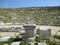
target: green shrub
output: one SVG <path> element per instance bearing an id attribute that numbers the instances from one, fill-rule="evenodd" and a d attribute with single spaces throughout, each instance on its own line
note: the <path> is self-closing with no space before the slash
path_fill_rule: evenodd
<path id="1" fill-rule="evenodd" d="M 58 35 L 54 35 L 53 37 L 60 40 L 60 36 Z"/>
<path id="2" fill-rule="evenodd" d="M 21 41 L 20 45 L 32 45 L 26 41 Z"/>
<path id="3" fill-rule="evenodd" d="M 48 42 L 47 45 L 57 45 L 57 43 L 55 42 Z"/>

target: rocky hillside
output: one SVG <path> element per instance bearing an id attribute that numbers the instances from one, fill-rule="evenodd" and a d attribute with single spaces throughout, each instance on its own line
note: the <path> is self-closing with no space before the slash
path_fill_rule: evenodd
<path id="1" fill-rule="evenodd" d="M 37 25 L 39 24 L 39 25 L 54 25 L 54 26 L 60 26 L 60 6 L 57 6 L 57 7 L 0 8 L 0 22 L 4 22 L 5 23 L 9 22 L 9 23 L 12 22 L 12 23 L 16 23 L 19 22 L 19 23 L 27 23 L 28 20 L 29 19 L 29 21 L 36 23 Z M 30 18 L 30 19 L 29 19 Z"/>

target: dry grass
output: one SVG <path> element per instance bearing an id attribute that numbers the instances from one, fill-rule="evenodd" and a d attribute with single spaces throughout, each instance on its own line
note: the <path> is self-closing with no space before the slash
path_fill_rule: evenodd
<path id="1" fill-rule="evenodd" d="M 13 35 L 18 34 L 18 32 L 0 32 L 0 36 L 15 36 Z"/>

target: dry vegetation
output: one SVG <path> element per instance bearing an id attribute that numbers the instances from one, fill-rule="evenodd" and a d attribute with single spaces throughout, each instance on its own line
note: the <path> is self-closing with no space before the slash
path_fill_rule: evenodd
<path id="1" fill-rule="evenodd" d="M 15 22 L 23 23 L 27 23 L 27 17 L 30 17 L 30 22 L 31 20 L 38 25 L 49 25 L 60 26 L 60 6 L 56 6 L 58 7 L 37 7 L 23 8 L 5 8 L 1 9 L 0 7 L 0 22 L 5 22 L 5 23 L 10 22 L 17 23 Z"/>

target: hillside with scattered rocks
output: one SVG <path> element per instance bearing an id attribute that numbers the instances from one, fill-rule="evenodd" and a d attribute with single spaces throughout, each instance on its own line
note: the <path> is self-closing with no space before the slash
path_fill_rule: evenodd
<path id="1" fill-rule="evenodd" d="M 56 26 L 60 26 L 60 6 L 55 6 L 51 7 L 34 7 L 20 8 L 0 8 L 0 22 L 9 23 L 22 23 L 20 24 L 24 23 L 27 23 L 28 20 L 31 22 L 32 22 L 38 25 L 47 25 Z M 28 19 L 28 18 L 29 18 L 30 19 Z"/>

